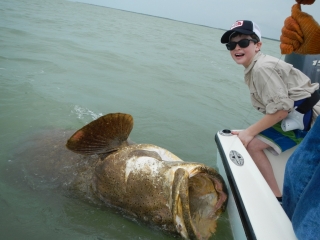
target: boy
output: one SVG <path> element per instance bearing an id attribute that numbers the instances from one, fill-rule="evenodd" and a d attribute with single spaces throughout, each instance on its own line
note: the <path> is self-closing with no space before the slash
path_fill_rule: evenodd
<path id="1" fill-rule="evenodd" d="M 312 119 L 315 119 L 320 112 L 319 96 L 317 91 L 320 85 L 315 83 L 312 84 L 309 78 L 301 72 L 285 62 L 271 56 L 265 55 L 260 52 L 262 44 L 261 39 L 261 32 L 258 26 L 254 22 L 246 20 L 241 20 L 234 23 L 229 31 L 225 32 L 221 39 L 221 43 L 225 44 L 235 62 L 245 67 L 245 82 L 249 87 L 252 105 L 259 111 L 265 114 L 260 120 L 241 132 L 231 132 L 237 135 L 246 148 L 275 195 L 280 202 L 282 195 L 277 183 L 270 163 L 263 150 L 267 149 L 276 155 L 299 144 L 310 128 Z"/>

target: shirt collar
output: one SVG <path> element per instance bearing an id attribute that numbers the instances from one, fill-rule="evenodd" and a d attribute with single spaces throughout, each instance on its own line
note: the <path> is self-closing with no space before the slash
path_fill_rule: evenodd
<path id="1" fill-rule="evenodd" d="M 244 73 L 246 74 L 251 71 L 251 70 L 255 64 L 255 62 L 259 59 L 262 54 L 259 50 L 258 54 L 257 52 L 249 66 L 246 68 L 245 67 Z"/>

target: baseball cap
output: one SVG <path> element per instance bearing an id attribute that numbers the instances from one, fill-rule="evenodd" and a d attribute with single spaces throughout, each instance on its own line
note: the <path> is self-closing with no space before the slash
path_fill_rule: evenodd
<path id="1" fill-rule="evenodd" d="M 230 36 L 235 32 L 238 32 L 246 35 L 250 35 L 254 34 L 258 36 L 261 41 L 261 32 L 259 26 L 253 22 L 248 20 L 237 20 L 231 27 L 227 32 L 225 32 L 221 38 L 221 43 L 228 43 L 229 41 Z"/>

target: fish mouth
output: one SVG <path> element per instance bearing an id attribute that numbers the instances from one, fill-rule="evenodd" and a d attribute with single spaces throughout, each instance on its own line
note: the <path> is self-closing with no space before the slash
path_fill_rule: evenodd
<path id="1" fill-rule="evenodd" d="M 216 229 L 216 222 L 221 213 L 225 210 L 227 199 L 227 192 L 222 177 L 214 171 L 216 170 L 205 167 L 196 167 L 191 174 L 186 170 L 182 168 L 177 169 L 174 176 L 174 183 L 172 191 L 173 197 L 173 219 L 176 229 L 181 235 L 183 237 L 187 239 L 209 239 Z"/>

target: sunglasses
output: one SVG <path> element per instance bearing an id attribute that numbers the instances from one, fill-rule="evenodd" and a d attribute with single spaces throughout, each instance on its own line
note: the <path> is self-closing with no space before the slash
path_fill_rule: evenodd
<path id="1" fill-rule="evenodd" d="M 230 42 L 226 44 L 227 49 L 230 51 L 235 49 L 237 44 L 242 48 L 245 48 L 249 46 L 250 42 L 251 41 L 255 43 L 259 42 L 255 39 L 243 39 L 237 42 Z"/>

